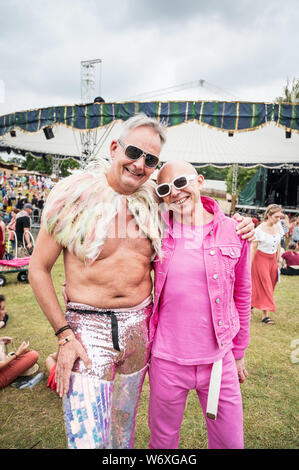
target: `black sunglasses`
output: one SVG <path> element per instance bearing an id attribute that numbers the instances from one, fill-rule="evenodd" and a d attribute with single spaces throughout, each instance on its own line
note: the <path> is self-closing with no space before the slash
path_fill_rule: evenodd
<path id="1" fill-rule="evenodd" d="M 132 145 L 127 145 L 127 146 L 120 140 L 118 140 L 118 142 L 124 149 L 125 155 L 131 160 L 135 161 L 144 156 L 145 158 L 145 166 L 148 168 L 155 168 L 159 163 L 159 158 L 156 156 L 145 152 L 137 147 L 136 147 Z"/>
<path id="2" fill-rule="evenodd" d="M 188 175 L 186 176 L 180 176 L 173 179 L 172 182 L 168 183 L 163 183 L 157 186 L 156 188 L 156 192 L 159 197 L 165 197 L 169 195 L 171 191 L 171 186 L 172 186 L 178 190 L 183 189 L 189 185 L 192 180 L 196 179 L 196 175 Z"/>

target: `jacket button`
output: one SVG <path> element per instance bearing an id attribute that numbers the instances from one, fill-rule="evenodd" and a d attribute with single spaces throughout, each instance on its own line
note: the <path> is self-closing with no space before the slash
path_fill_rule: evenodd
<path id="1" fill-rule="evenodd" d="M 213 234 L 213 230 L 212 229 L 209 233 L 209 235 L 212 235 Z"/>
<path id="2" fill-rule="evenodd" d="M 220 298 L 216 298 L 215 302 L 216 300 L 216 303 L 219 303 L 220 302 Z"/>
<path id="3" fill-rule="evenodd" d="M 214 249 L 213 251 L 212 249 L 210 252 L 210 255 L 214 255 L 215 253 Z"/>
<path id="4" fill-rule="evenodd" d="M 218 324 L 220 327 L 222 325 L 222 321 L 219 321 Z"/>
<path id="5" fill-rule="evenodd" d="M 213 277 L 213 279 L 217 279 L 218 278 L 218 274 L 214 274 Z"/>

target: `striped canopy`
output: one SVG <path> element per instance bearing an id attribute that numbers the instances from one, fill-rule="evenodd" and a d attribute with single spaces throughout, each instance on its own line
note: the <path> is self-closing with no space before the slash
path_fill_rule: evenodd
<path id="1" fill-rule="evenodd" d="M 25 132 L 34 133 L 45 127 L 59 124 L 71 127 L 78 130 L 92 130 L 109 124 L 116 120 L 124 121 L 137 113 L 142 112 L 149 116 L 157 118 L 170 126 L 174 126 L 194 120 L 201 124 L 206 125 L 225 131 L 241 132 L 256 129 L 270 122 L 274 122 L 290 131 L 299 132 L 299 104 L 254 103 L 244 102 L 196 101 L 180 101 L 178 102 L 146 102 L 106 103 L 96 103 L 68 106 L 58 106 L 12 113 L 0 117 L 0 137 L 15 129 L 19 129 Z"/>
<path id="2" fill-rule="evenodd" d="M 135 114 L 142 112 L 149 116 L 156 118 L 168 126 L 167 141 L 161 153 L 161 161 L 178 160 L 186 160 L 198 166 L 212 165 L 219 166 L 236 163 L 246 166 L 267 165 L 265 166 L 299 165 L 299 104 L 289 103 L 236 102 L 218 101 L 172 101 L 164 102 L 157 101 L 151 102 L 95 103 L 67 106 L 57 106 L 12 113 L 0 117 L 0 151 L 11 149 L 17 153 L 28 152 L 37 157 L 49 154 L 59 158 L 72 158 L 80 160 L 82 153 L 82 138 L 89 133 L 95 134 L 94 156 L 109 157 L 109 146 L 112 139 L 118 138 L 123 122 Z M 42 130 L 51 126 L 55 138 L 47 140 Z M 285 130 L 291 138 L 286 139 Z M 17 135 L 12 134 L 13 129 Z"/>

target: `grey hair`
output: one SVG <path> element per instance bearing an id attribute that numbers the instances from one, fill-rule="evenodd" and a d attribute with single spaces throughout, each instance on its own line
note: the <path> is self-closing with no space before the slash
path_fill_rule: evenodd
<path id="1" fill-rule="evenodd" d="M 120 137 L 121 138 L 125 137 L 130 131 L 138 127 L 144 126 L 153 128 L 156 131 L 160 138 L 162 147 L 166 141 L 166 130 L 167 126 L 158 121 L 157 119 L 150 117 L 143 113 L 140 113 L 132 117 L 127 120 L 124 125 Z"/>

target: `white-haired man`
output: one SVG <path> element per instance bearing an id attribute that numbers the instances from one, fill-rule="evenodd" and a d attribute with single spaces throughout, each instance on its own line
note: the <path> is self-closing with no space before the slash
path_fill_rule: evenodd
<path id="1" fill-rule="evenodd" d="M 110 147 L 111 165 L 102 164 L 88 171 L 80 171 L 58 183 L 48 197 L 43 214 L 41 227 L 29 267 L 29 279 L 36 298 L 53 328 L 58 339 L 59 348 L 56 375 L 57 392 L 63 397 L 68 446 L 72 448 L 133 448 L 135 415 L 150 353 L 150 344 L 148 338 L 148 323 L 152 308 L 151 258 L 159 251 L 160 235 L 159 222 L 153 189 L 153 182 L 147 181 L 159 163 L 159 155 L 165 139 L 164 127 L 157 121 L 139 114 L 127 122 L 119 139 L 112 141 Z M 63 250 L 66 285 L 66 295 L 69 301 L 64 315 L 57 298 L 51 276 L 51 268 Z"/>

